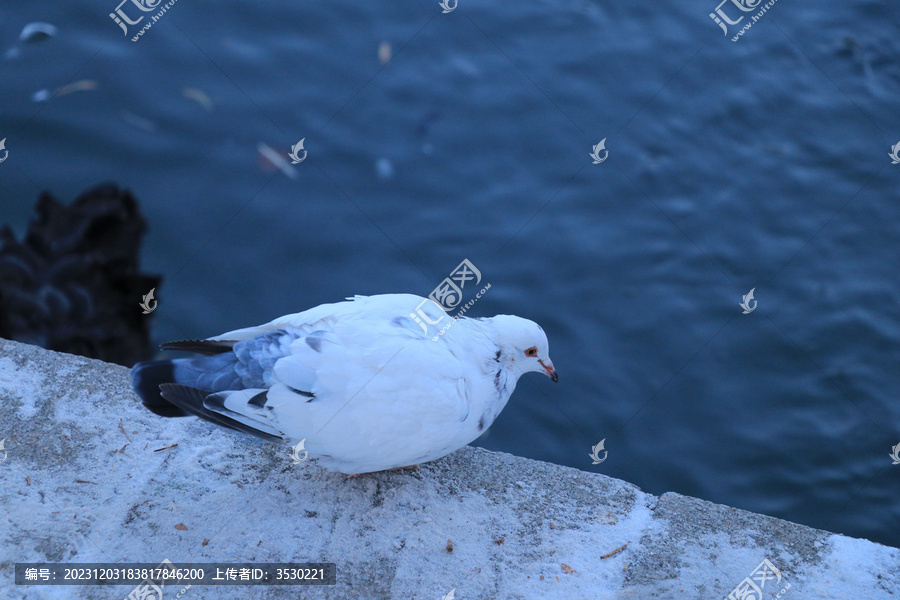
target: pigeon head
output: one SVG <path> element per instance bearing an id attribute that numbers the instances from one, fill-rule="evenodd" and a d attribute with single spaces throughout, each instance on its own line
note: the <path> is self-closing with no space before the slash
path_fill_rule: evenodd
<path id="1" fill-rule="evenodd" d="M 500 349 L 501 356 L 507 361 L 513 364 L 520 373 L 533 372 L 540 372 L 546 374 L 553 382 L 558 382 L 558 375 L 549 356 L 549 344 L 545 333 L 539 325 L 530 320 L 510 315 L 498 315 L 492 319 L 497 335 L 495 340 Z"/>

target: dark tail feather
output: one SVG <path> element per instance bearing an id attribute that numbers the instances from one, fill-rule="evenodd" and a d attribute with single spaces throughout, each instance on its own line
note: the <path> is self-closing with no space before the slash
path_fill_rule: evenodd
<path id="1" fill-rule="evenodd" d="M 234 346 L 238 342 L 231 340 L 181 340 L 161 344 L 161 349 L 166 350 L 178 350 L 196 353 L 204 355 L 213 355 L 232 351 Z"/>
<path id="2" fill-rule="evenodd" d="M 228 393 L 219 393 L 202 390 L 188 386 L 170 383 L 164 383 L 161 387 L 163 396 L 181 409 L 203 419 L 230 429 L 255 436 L 265 440 L 275 442 L 284 440 L 280 437 L 271 434 L 231 418 L 224 414 L 209 409 L 206 405 L 211 404 L 225 410 L 221 397 Z"/>
<path id="3" fill-rule="evenodd" d="M 144 406 L 157 415 L 168 417 L 188 416 L 189 413 L 165 399 L 160 393 L 160 384 L 174 383 L 174 366 L 171 360 L 138 362 L 131 370 L 132 380 L 132 386 L 140 397 Z"/>

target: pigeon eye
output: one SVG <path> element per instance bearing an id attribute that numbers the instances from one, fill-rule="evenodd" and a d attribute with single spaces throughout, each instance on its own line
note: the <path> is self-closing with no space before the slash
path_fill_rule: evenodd
<path id="1" fill-rule="evenodd" d="M 525 355 L 530 357 L 534 357 L 537 356 L 537 349 L 536 347 L 532 347 L 525 350 Z"/>

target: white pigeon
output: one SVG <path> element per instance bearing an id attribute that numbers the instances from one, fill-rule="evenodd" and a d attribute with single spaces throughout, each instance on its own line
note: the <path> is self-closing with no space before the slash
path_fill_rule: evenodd
<path id="1" fill-rule="evenodd" d="M 132 383 L 147 409 L 166 417 L 191 415 L 274 442 L 292 445 L 305 440 L 305 450 L 324 467 L 350 475 L 408 467 L 440 458 L 474 441 L 489 427 L 506 405 L 521 374 L 533 371 L 544 373 L 555 382 L 559 379 L 549 356 L 547 337 L 538 324 L 517 316 L 499 315 L 492 318 L 451 318 L 435 302 L 409 293 L 357 297 L 281 317 L 265 325 L 232 331 L 212 338 L 166 343 L 162 348 L 194 352 L 205 356 L 138 363 L 132 368 Z"/>

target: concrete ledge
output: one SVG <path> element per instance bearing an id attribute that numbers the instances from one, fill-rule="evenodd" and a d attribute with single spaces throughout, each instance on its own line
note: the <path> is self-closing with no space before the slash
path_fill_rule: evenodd
<path id="1" fill-rule="evenodd" d="M 130 388 L 127 368 L 0 339 L 0 433 L 8 457 L 0 465 L 0 598 L 125 598 L 132 588 L 85 586 L 14 586 L 13 563 L 49 561 L 87 562 L 336 562 L 338 585 L 331 587 L 192 586 L 181 597 L 185 600 L 232 598 L 439 599 L 455 588 L 455 600 L 494 598 L 515 599 L 724 598 L 766 558 L 781 571 L 781 582 L 767 581 L 761 597 L 786 599 L 863 598 L 870 600 L 900 597 L 900 550 L 670 493 L 655 498 L 633 485 L 598 474 L 469 447 L 422 467 L 420 472 L 379 473 L 351 479 L 319 469 L 312 460 L 294 466 L 285 448 L 266 445 L 195 419 L 162 419 L 144 410 Z"/>

